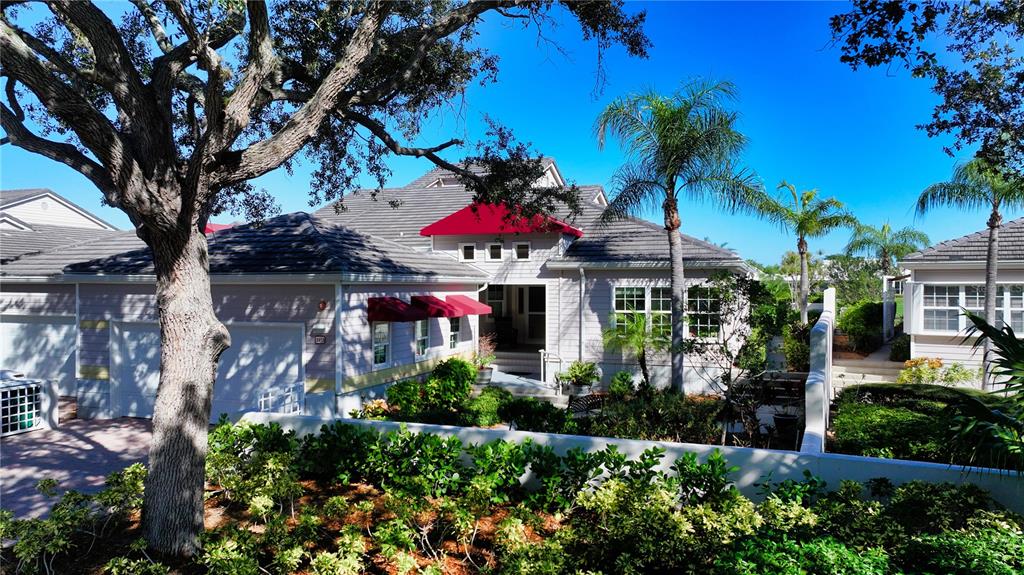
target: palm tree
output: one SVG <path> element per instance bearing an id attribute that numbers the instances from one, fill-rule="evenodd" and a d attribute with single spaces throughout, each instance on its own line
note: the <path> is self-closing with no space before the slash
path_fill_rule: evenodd
<path id="1" fill-rule="evenodd" d="M 791 193 L 791 199 L 784 200 L 764 193 L 754 208 L 758 214 L 781 227 L 782 231 L 793 232 L 797 237 L 797 250 L 800 262 L 799 306 L 801 322 L 806 324 L 808 320 L 809 264 L 809 254 L 807 239 L 822 237 L 839 228 L 857 226 L 857 220 L 846 211 L 844 205 L 833 197 L 819 199 L 817 190 L 809 190 L 798 193 L 795 186 L 784 181 L 778 185 L 777 190 L 786 189 Z"/>
<path id="2" fill-rule="evenodd" d="M 989 230 L 986 259 L 984 318 L 991 323 L 995 321 L 999 229 L 1002 224 L 1002 210 L 1024 208 L 1024 184 L 1017 178 L 1007 178 L 994 166 L 979 157 L 956 167 L 952 180 L 934 184 L 925 189 L 918 198 L 916 210 L 920 216 L 936 208 L 946 206 L 968 210 L 979 209 L 990 210 L 987 226 Z M 991 351 L 990 339 L 984 339 L 982 387 L 986 389 L 990 386 L 990 370 L 989 359 Z"/>
<path id="3" fill-rule="evenodd" d="M 616 190 L 604 217 L 610 219 L 641 214 L 647 208 L 661 209 L 668 238 L 671 270 L 672 327 L 671 387 L 683 391 L 683 370 L 684 316 L 686 297 L 679 204 L 683 196 L 699 200 L 713 200 L 734 209 L 745 205 L 744 199 L 756 192 L 756 184 L 751 174 L 734 165 L 747 140 L 736 128 L 737 114 L 726 109 L 726 102 L 736 97 L 732 83 L 695 81 L 687 84 L 675 95 L 665 96 L 652 92 L 629 95 L 613 101 L 596 119 L 595 128 L 599 149 L 604 147 L 607 135 L 616 136 L 628 155 L 627 163 L 620 168 L 614 178 Z"/>
<path id="4" fill-rule="evenodd" d="M 931 243 L 926 234 L 908 226 L 896 231 L 886 222 L 880 228 L 863 224 L 856 226 L 853 234 L 845 249 L 846 254 L 851 256 L 860 255 L 867 255 L 878 260 L 885 275 L 892 275 L 896 268 L 896 261 L 909 254 L 925 247 Z"/>
<path id="5" fill-rule="evenodd" d="M 605 329 L 602 333 L 604 348 L 611 351 L 623 351 L 635 357 L 640 367 L 644 386 L 649 387 L 651 383 L 647 357 L 648 351 L 657 351 L 665 348 L 667 341 L 663 334 L 653 333 L 648 327 L 647 317 L 645 313 L 620 313 L 611 315 L 609 328 Z"/>

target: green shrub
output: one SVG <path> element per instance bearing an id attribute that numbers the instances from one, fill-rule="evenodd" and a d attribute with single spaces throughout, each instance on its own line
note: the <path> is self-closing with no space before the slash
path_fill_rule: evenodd
<path id="1" fill-rule="evenodd" d="M 451 411 L 462 405 L 469 396 L 471 388 L 477 377 L 477 370 L 470 362 L 456 357 L 451 357 L 437 364 L 432 371 L 425 387 L 425 406 L 429 409 L 441 411 Z"/>
<path id="2" fill-rule="evenodd" d="M 504 389 L 496 386 L 488 386 L 481 391 L 479 395 L 468 400 L 462 408 L 461 422 L 465 425 L 484 427 L 491 427 L 501 422 L 502 418 L 500 414 L 503 406 L 513 399 L 512 393 Z"/>
<path id="3" fill-rule="evenodd" d="M 902 334 L 895 337 L 891 342 L 891 347 L 889 357 L 889 361 L 902 362 L 906 361 L 910 359 L 910 352 L 911 338 L 909 334 Z"/>
<path id="4" fill-rule="evenodd" d="M 134 559 L 126 557 L 117 557 L 112 559 L 105 564 L 103 572 L 108 575 L 168 575 L 170 572 L 170 568 L 162 563 L 152 561 L 144 558 L 138 559 Z"/>
<path id="5" fill-rule="evenodd" d="M 572 448 L 563 456 L 556 455 L 550 446 L 527 442 L 523 446 L 534 479 L 540 488 L 526 497 L 526 502 L 535 507 L 554 510 L 562 510 L 570 508 L 575 502 L 578 493 L 593 486 L 593 482 L 600 476 L 605 458 L 602 453 L 588 453 L 579 448 Z"/>
<path id="6" fill-rule="evenodd" d="M 956 386 L 966 383 L 979 380 L 981 376 L 979 370 L 972 371 L 965 368 L 962 364 L 954 363 L 944 368 L 942 359 L 936 358 L 927 358 L 923 357 L 905 361 L 905 368 L 901 370 L 897 378 L 897 383 L 906 384 L 938 384 L 950 386 Z"/>
<path id="7" fill-rule="evenodd" d="M 945 404 L 920 400 L 909 400 L 900 405 L 880 405 L 850 402 L 841 404 L 833 422 L 835 451 L 857 455 L 939 462 L 949 462 L 952 455 L 947 438 L 952 421 L 944 414 Z"/>
<path id="8" fill-rule="evenodd" d="M 423 411 L 425 403 L 425 395 L 424 384 L 415 379 L 407 379 L 396 383 L 387 388 L 387 401 L 389 405 L 397 408 L 402 417 L 408 418 L 412 418 L 416 417 Z"/>
<path id="9" fill-rule="evenodd" d="M 861 551 L 853 549 L 831 538 L 820 538 L 805 542 L 784 539 L 780 541 L 764 538 L 749 538 L 742 541 L 732 550 L 718 559 L 715 565 L 715 573 L 721 575 L 798 575 L 817 574 L 840 575 L 886 575 L 891 573 L 888 556 L 884 550 L 873 548 Z"/>
<path id="10" fill-rule="evenodd" d="M 813 324 L 806 325 L 788 325 L 783 328 L 783 341 L 782 350 L 786 360 L 787 367 L 789 371 L 806 372 L 810 370 L 810 329 Z"/>
<path id="11" fill-rule="evenodd" d="M 367 479 L 387 488 L 396 489 L 414 496 L 441 496 L 457 488 L 460 482 L 462 443 L 457 437 L 443 438 L 437 435 L 414 433 L 404 429 L 382 435 L 370 445 L 364 456 Z"/>
<path id="12" fill-rule="evenodd" d="M 846 308 L 838 318 L 836 327 L 848 337 L 853 350 L 868 353 L 878 349 L 882 343 L 883 303 L 871 301 L 861 301 Z"/>
<path id="13" fill-rule="evenodd" d="M 717 443 L 722 431 L 718 420 L 724 406 L 724 402 L 715 397 L 686 395 L 670 391 L 659 391 L 639 393 L 627 399 L 607 403 L 601 412 L 592 417 L 580 419 L 575 422 L 582 434 L 595 436 L 664 441 L 699 443 Z"/>
<path id="14" fill-rule="evenodd" d="M 477 446 L 469 446 L 466 450 L 472 461 L 472 471 L 477 486 L 484 486 L 490 494 L 491 503 L 506 503 L 520 490 L 520 479 L 525 472 L 527 464 L 527 454 L 521 444 L 497 440 Z"/>
<path id="15" fill-rule="evenodd" d="M 298 459 L 304 472 L 321 480 L 336 480 L 343 483 L 359 480 L 363 477 L 365 455 L 378 439 L 378 434 L 372 430 L 336 421 L 322 426 L 319 434 L 310 434 L 303 438 Z"/>
<path id="16" fill-rule="evenodd" d="M 499 415 L 503 420 L 514 424 L 517 430 L 550 433 L 573 433 L 577 430 L 575 421 L 567 410 L 558 408 L 544 401 L 531 397 L 516 397 L 499 408 Z"/>
<path id="17" fill-rule="evenodd" d="M 616 400 L 625 398 L 634 392 L 634 378 L 633 374 L 627 371 L 619 371 L 613 377 L 610 382 L 608 389 L 609 396 Z"/>
<path id="18" fill-rule="evenodd" d="M 525 525 L 520 518 L 508 517 L 499 524 L 495 537 L 498 565 L 496 572 L 500 575 L 561 575 L 567 572 L 566 566 L 567 560 L 564 549 L 556 537 L 534 542 L 527 536 Z"/>
<path id="19" fill-rule="evenodd" d="M 565 372 L 559 375 L 560 380 L 575 386 L 587 386 L 592 385 L 600 380 L 600 372 L 596 364 L 591 362 L 574 361 Z"/>

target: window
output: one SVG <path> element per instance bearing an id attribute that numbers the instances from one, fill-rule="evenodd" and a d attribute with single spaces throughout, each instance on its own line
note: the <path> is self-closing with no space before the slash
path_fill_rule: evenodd
<path id="1" fill-rule="evenodd" d="M 496 318 L 499 317 L 504 317 L 505 289 L 505 286 L 501 285 L 489 285 L 487 291 L 487 303 L 491 306 L 492 310 L 491 316 Z"/>
<path id="2" fill-rule="evenodd" d="M 646 299 L 645 288 L 641 287 L 616 287 L 614 290 L 614 309 L 617 320 L 615 328 L 620 329 L 625 328 L 618 320 L 619 314 L 636 313 L 646 313 Z"/>
<path id="3" fill-rule="evenodd" d="M 530 260 L 530 243 L 528 242 L 513 243 L 513 248 L 514 256 L 516 260 Z"/>
<path id="4" fill-rule="evenodd" d="M 455 349 L 459 343 L 460 337 L 461 318 L 449 318 L 450 322 L 449 349 Z"/>
<path id="5" fill-rule="evenodd" d="M 475 244 L 468 243 L 466 244 L 460 244 L 459 247 L 460 261 L 475 261 Z"/>
<path id="6" fill-rule="evenodd" d="M 965 300 L 964 307 L 972 312 L 980 315 L 984 315 L 985 294 L 985 286 L 974 286 L 970 285 L 964 287 Z"/>
<path id="7" fill-rule="evenodd" d="M 923 326 L 926 330 L 949 331 L 959 331 L 959 286 L 925 285 L 923 297 Z"/>
<path id="8" fill-rule="evenodd" d="M 486 253 L 488 261 L 501 261 L 503 258 L 503 247 L 501 243 L 492 243 L 487 245 L 487 249 Z"/>
<path id="9" fill-rule="evenodd" d="M 1017 285 L 1013 286 L 1007 286 L 999 288 L 1000 297 L 997 301 L 997 305 L 1002 308 L 1001 313 L 997 313 L 1004 323 L 1008 324 L 1019 337 L 1024 330 L 1024 286 Z"/>
<path id="10" fill-rule="evenodd" d="M 717 294 L 713 288 L 703 287 L 693 287 L 688 290 L 687 304 L 687 321 L 690 337 L 717 337 L 720 331 L 720 304 Z"/>
<path id="11" fill-rule="evenodd" d="M 671 323 L 671 288 L 663 287 L 651 288 L 651 328 L 652 334 L 656 337 L 666 339 L 670 339 L 672 334 Z"/>
<path id="12" fill-rule="evenodd" d="M 390 324 L 385 322 L 377 322 L 372 325 L 372 341 L 373 363 L 374 367 L 388 364 L 390 345 Z"/>
<path id="13" fill-rule="evenodd" d="M 429 347 L 429 325 L 427 319 L 415 321 L 415 339 L 416 355 L 421 357 L 425 355 Z"/>

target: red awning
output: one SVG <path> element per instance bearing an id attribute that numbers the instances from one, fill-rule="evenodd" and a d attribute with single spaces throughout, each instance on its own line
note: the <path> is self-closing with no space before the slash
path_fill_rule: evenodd
<path id="1" fill-rule="evenodd" d="M 462 295 L 450 295 L 446 297 L 446 301 L 464 310 L 465 315 L 486 315 L 492 313 L 492 307 L 469 297 Z"/>
<path id="2" fill-rule="evenodd" d="M 430 317 L 460 317 L 467 314 L 462 308 L 433 296 L 428 295 L 412 296 L 412 305 L 420 309 Z"/>
<path id="3" fill-rule="evenodd" d="M 576 237 L 582 237 L 582 231 L 560 220 L 538 214 L 530 218 L 519 216 L 511 216 L 508 208 L 504 205 L 482 204 L 471 204 L 421 229 L 420 236 L 449 235 L 504 234 L 558 232 L 572 235 Z"/>
<path id="4" fill-rule="evenodd" d="M 211 223 L 207 223 L 204 230 L 204 234 L 211 234 L 221 230 L 233 228 L 234 224 L 225 224 Z"/>
<path id="5" fill-rule="evenodd" d="M 370 322 L 410 322 L 428 318 L 424 310 L 393 297 L 371 297 L 368 301 L 368 318 Z"/>

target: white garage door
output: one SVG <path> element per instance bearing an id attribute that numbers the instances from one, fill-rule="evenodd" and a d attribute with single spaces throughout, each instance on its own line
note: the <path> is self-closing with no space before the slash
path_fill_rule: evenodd
<path id="1" fill-rule="evenodd" d="M 57 381 L 60 395 L 73 395 L 75 388 L 75 349 L 76 343 L 75 318 L 71 316 L 29 316 L 4 314 L 0 319 L 0 369 L 10 369 L 22 372 L 29 378 L 49 379 Z"/>
<path id="2" fill-rule="evenodd" d="M 232 339 L 232 346 L 221 356 L 211 412 L 211 421 L 216 421 L 221 413 L 233 413 L 257 409 L 260 394 L 270 389 L 277 389 L 302 383 L 302 353 L 303 329 L 302 325 L 232 324 L 228 326 Z M 115 407 L 123 416 L 152 417 L 159 380 L 160 339 L 157 325 L 127 323 L 117 325 L 114 355 L 118 379 L 115 383 L 117 399 Z"/>

